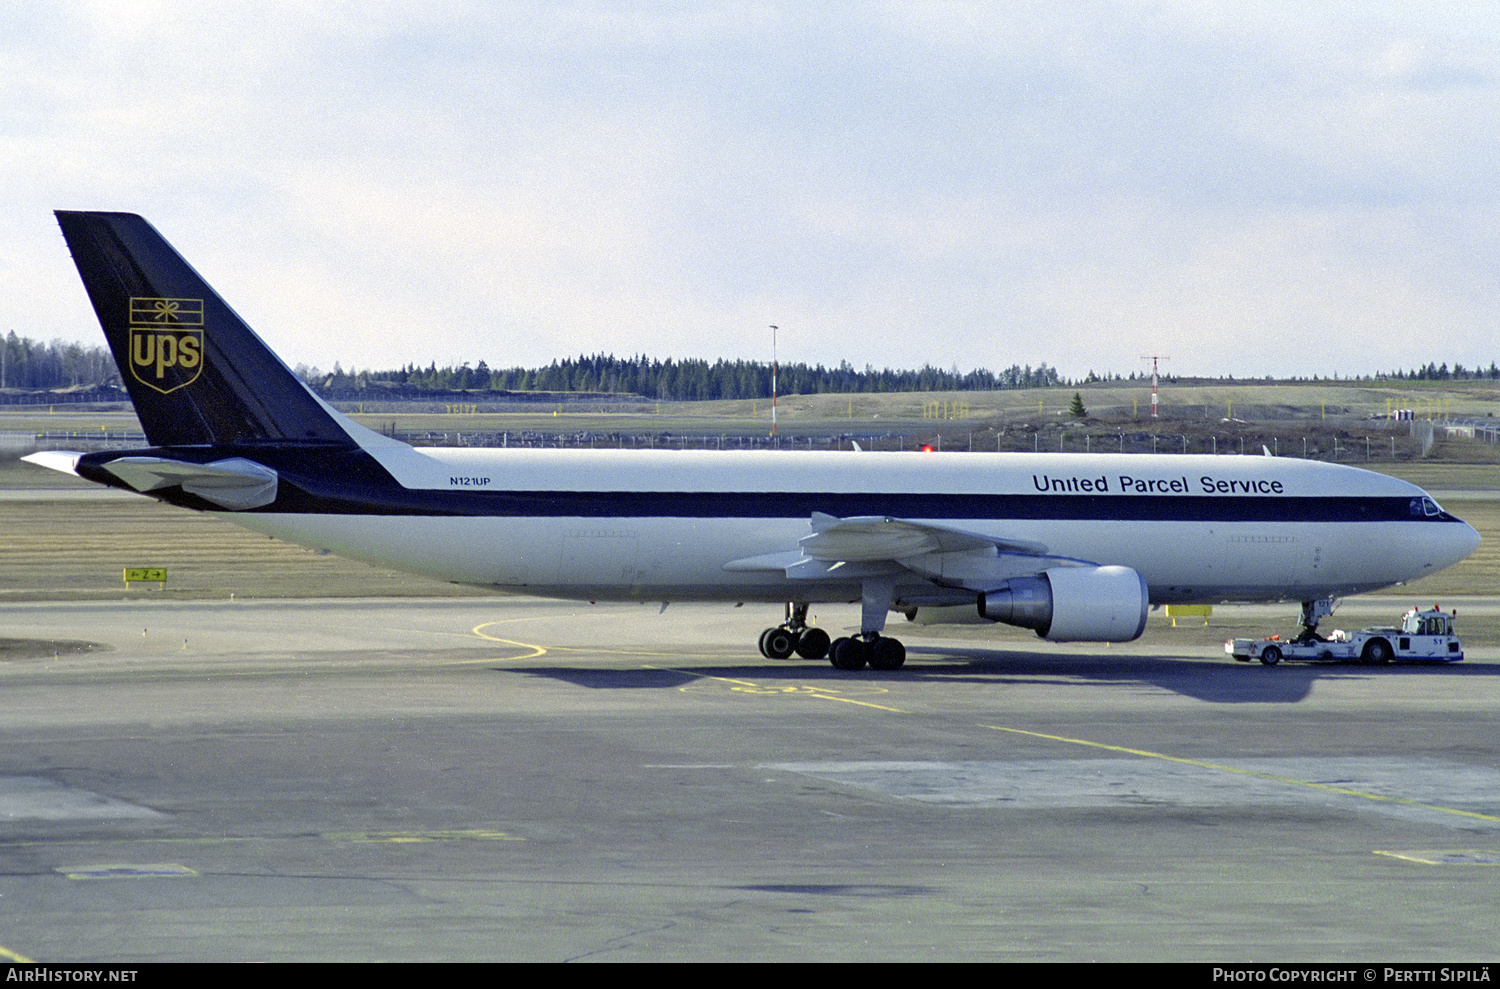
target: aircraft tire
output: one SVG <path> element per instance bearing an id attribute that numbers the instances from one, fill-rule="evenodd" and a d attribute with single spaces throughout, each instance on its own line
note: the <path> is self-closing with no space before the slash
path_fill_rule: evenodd
<path id="1" fill-rule="evenodd" d="M 798 655 L 806 659 L 815 660 L 825 658 L 828 654 L 831 643 L 828 634 L 820 628 L 809 628 L 803 630 L 797 640 L 795 649 Z"/>
<path id="2" fill-rule="evenodd" d="M 848 671 L 856 671 L 863 668 L 867 661 L 867 652 L 865 643 L 860 640 L 846 637 L 842 637 L 832 642 L 829 652 L 829 658 L 832 665 L 838 669 Z"/>
<path id="3" fill-rule="evenodd" d="M 899 640 L 882 636 L 868 644 L 869 664 L 872 669 L 883 671 L 892 671 L 900 669 L 904 665 L 906 654 L 904 646 Z"/>
<path id="4" fill-rule="evenodd" d="M 760 641 L 760 647 L 762 652 L 767 658 L 780 660 L 790 658 L 797 642 L 797 637 L 785 627 L 773 627 L 763 632 Z"/>
<path id="5" fill-rule="evenodd" d="M 1278 664 L 1282 658 L 1282 654 L 1279 648 L 1273 646 L 1269 646 L 1262 650 L 1259 658 L 1261 663 L 1268 666 L 1273 666 Z"/>

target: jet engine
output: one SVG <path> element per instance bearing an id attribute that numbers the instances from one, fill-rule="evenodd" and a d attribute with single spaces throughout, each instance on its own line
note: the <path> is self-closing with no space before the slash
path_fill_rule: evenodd
<path id="1" fill-rule="evenodd" d="M 979 594 L 978 614 L 988 620 L 1034 629 L 1039 636 L 1050 641 L 1131 641 L 1141 636 L 1146 624 L 1150 596 L 1144 579 L 1136 570 L 1121 566 L 1086 567 L 1088 566 L 1050 568 L 1037 575 L 1009 579 L 995 589 Z"/>

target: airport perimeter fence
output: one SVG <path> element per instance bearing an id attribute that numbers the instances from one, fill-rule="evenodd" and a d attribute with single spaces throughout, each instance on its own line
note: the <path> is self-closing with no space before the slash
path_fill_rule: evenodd
<path id="1" fill-rule="evenodd" d="M 663 431 L 647 433 L 527 430 L 492 432 L 479 431 L 421 432 L 386 430 L 387 434 L 416 446 L 509 448 L 835 451 L 1034 452 L 1157 454 L 1263 455 L 1347 462 L 1415 460 L 1431 450 L 1406 435 L 1403 428 L 1400 435 L 1271 433 L 1251 431 L 1202 435 L 1188 433 L 1041 431 L 999 433 L 993 430 L 929 432 L 827 433 L 784 431 L 777 435 Z"/>
<path id="2" fill-rule="evenodd" d="M 1147 454 L 1268 455 L 1351 463 L 1418 459 L 1429 455 L 1439 438 L 1489 444 L 1500 442 L 1500 424 L 1482 419 L 1400 422 L 1398 428 L 1349 423 L 1317 432 L 1247 423 L 1240 429 L 1166 431 L 1058 425 L 1041 429 L 961 429 L 872 432 L 798 432 L 794 426 L 775 435 L 698 431 L 606 432 L 583 430 L 404 430 L 388 427 L 379 431 L 415 446 L 580 449 L 646 449 L 826 451 L 835 450 L 965 452 L 1042 452 Z M 47 449 L 101 450 L 141 448 L 149 445 L 143 433 L 129 430 L 0 432 L 0 455 L 16 456 Z"/>
<path id="3" fill-rule="evenodd" d="M 0 455 L 20 456 L 37 451 L 57 449 L 87 451 L 110 449 L 134 449 L 148 446 L 144 432 L 124 430 L 61 431 L 0 431 Z"/>
<path id="4" fill-rule="evenodd" d="M 1446 420 L 1437 424 L 1448 436 L 1466 438 L 1489 444 L 1500 442 L 1500 425 L 1493 419 L 1463 419 L 1461 420 Z"/>

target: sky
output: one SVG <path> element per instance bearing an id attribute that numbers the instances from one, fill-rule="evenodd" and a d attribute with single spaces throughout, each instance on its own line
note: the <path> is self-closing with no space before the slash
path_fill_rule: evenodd
<path id="1" fill-rule="evenodd" d="M 408 364 L 534 366 L 582 354 L 770 361 L 786 362 L 970 369 L 1049 364 L 1064 375 L 1149 373 L 1152 354 L 1174 375 L 1353 376 L 1438 363 L 1486 366 L 1500 355 L 1500 5 L 1387 2 L 879 0 L 507 0 L 503 2 L 7 0 L 0 67 L 0 334 L 103 343 L 50 211 L 57 208 L 135 211 L 147 217 L 290 365 L 388 370 Z"/>

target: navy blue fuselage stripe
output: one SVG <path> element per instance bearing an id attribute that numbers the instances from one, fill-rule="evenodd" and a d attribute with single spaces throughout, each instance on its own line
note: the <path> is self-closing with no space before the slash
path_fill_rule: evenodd
<path id="1" fill-rule="evenodd" d="M 1411 513 L 1411 498 L 1321 497 L 1050 496 L 923 493 L 710 492 L 634 492 L 413 490 L 381 488 L 360 491 L 320 491 L 322 484 L 301 485 L 286 478 L 276 503 L 259 511 L 358 514 L 521 517 L 674 518 L 808 518 L 816 511 L 840 517 L 873 515 L 940 520 L 986 520 L 1276 522 L 1420 522 L 1425 516 Z"/>
<path id="2" fill-rule="evenodd" d="M 754 519 L 806 519 L 819 512 L 839 517 L 872 516 L 956 521 L 1182 522 L 1323 523 L 1459 521 L 1448 514 L 1424 516 L 1421 496 L 1335 496 L 1012 494 L 946 493 L 942 492 L 636 491 L 413 489 L 403 488 L 364 450 L 267 444 L 256 446 L 178 448 L 92 453 L 81 459 L 78 472 L 89 479 L 122 488 L 125 484 L 102 467 L 119 456 L 150 455 L 203 463 L 229 456 L 248 456 L 279 472 L 278 495 L 274 503 L 252 511 L 263 513 L 467 517 Z M 151 493 L 167 501 L 196 509 L 219 510 L 219 506 L 173 487 Z"/>

